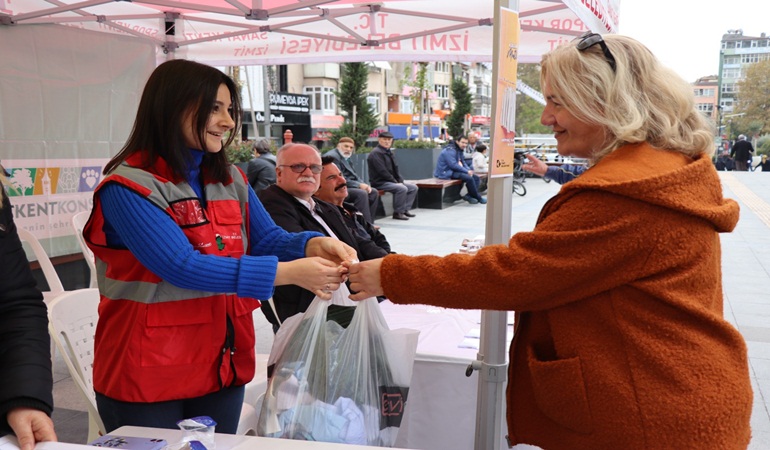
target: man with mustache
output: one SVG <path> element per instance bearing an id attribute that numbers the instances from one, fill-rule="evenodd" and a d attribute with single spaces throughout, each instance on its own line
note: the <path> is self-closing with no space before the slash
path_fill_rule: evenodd
<path id="1" fill-rule="evenodd" d="M 363 182 L 363 180 L 356 172 L 350 162 L 349 159 L 355 151 L 355 143 L 351 137 L 342 137 L 338 142 L 337 147 L 325 153 L 324 155 L 333 158 L 333 161 L 339 168 L 346 181 L 348 195 L 345 201 L 354 205 L 363 215 L 367 222 L 373 223 L 379 200 L 379 193 L 369 185 Z"/>
<path id="2" fill-rule="evenodd" d="M 384 235 L 369 222 L 365 218 L 363 214 L 351 203 L 347 202 L 349 188 L 346 180 L 333 157 L 325 156 L 321 159 L 323 168 L 320 177 L 320 186 L 314 195 L 317 199 L 336 205 L 349 229 L 354 233 L 363 238 L 372 240 L 379 247 L 388 253 L 392 253 L 390 245 Z"/>
<path id="3" fill-rule="evenodd" d="M 353 247 L 361 261 L 378 258 L 389 254 L 372 241 L 354 234 L 346 225 L 337 207 L 322 200 L 314 199 L 313 195 L 318 189 L 322 170 L 320 154 L 315 147 L 300 143 L 291 143 L 283 146 L 277 151 L 276 183 L 258 193 L 259 199 L 276 224 L 288 231 L 316 231 L 338 239 Z M 262 310 L 275 332 L 284 320 L 293 315 L 305 311 L 315 297 L 313 293 L 295 285 L 276 287 L 273 296 L 273 301 L 278 318 L 274 313 L 268 302 L 262 305 Z"/>

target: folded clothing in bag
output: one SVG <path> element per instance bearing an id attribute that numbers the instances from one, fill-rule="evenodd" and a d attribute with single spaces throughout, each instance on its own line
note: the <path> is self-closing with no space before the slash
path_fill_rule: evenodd
<path id="1" fill-rule="evenodd" d="M 275 340 L 269 363 L 274 363 L 259 420 L 258 433 L 263 436 L 341 443 L 390 447 L 394 445 L 407 401 L 408 390 L 417 342 L 418 332 L 413 330 L 389 330 L 374 298 L 360 302 L 353 308 L 316 298 L 305 313 L 288 319 L 282 326 Z M 347 288 L 343 285 L 335 295 L 347 299 Z M 343 317 L 352 311 L 353 315 L 349 321 Z"/>

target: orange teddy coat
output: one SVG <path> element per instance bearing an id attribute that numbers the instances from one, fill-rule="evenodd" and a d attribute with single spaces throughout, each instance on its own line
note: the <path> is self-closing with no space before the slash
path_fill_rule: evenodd
<path id="1" fill-rule="evenodd" d="M 710 159 L 705 155 L 694 158 L 636 143 L 617 149 L 578 178 L 562 186 L 561 191 L 544 206 L 534 231 L 514 235 L 507 245 L 487 246 L 476 255 L 453 254 L 445 257 L 392 255 L 385 258 L 380 271 L 385 295 L 395 303 L 419 303 L 462 309 L 517 310 L 507 391 L 507 420 L 510 442 L 537 445 L 545 449 L 745 449 L 749 443 L 752 396 L 745 343 L 737 330 L 723 319 L 720 233 L 733 230 L 740 214 L 736 202 L 723 198 L 720 181 Z M 476 278 L 458 282 L 457 273 Z"/>

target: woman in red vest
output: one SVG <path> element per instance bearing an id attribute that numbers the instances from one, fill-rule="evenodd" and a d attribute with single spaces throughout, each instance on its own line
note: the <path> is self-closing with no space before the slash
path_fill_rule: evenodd
<path id="1" fill-rule="evenodd" d="M 209 66 L 185 60 L 175 60 L 158 65 L 145 86 L 131 135 L 122 150 L 105 166 L 105 178 L 95 191 L 93 213 L 83 233 L 95 256 L 101 299 L 95 344 L 94 385 L 99 413 L 108 431 L 126 425 L 174 428 L 180 419 L 203 415 L 211 416 L 217 423 L 217 432 L 236 432 L 246 383 L 254 377 L 255 364 L 252 312 L 271 296 L 274 285 L 297 284 L 327 299 L 343 280 L 346 271 L 340 263 L 356 259 L 355 251 L 340 241 L 312 233 L 288 233 L 274 224 L 249 186 L 242 171 L 227 162 L 223 149 L 232 142 L 240 127 L 241 106 L 236 85 L 227 75 Z"/>

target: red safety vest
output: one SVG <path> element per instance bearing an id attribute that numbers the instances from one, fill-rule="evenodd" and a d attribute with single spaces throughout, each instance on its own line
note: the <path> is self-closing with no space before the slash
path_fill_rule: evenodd
<path id="1" fill-rule="evenodd" d="M 104 218 L 98 192 L 107 183 L 118 183 L 135 191 L 166 212 L 179 226 L 194 247 L 201 253 L 240 258 L 248 247 L 248 186 L 242 173 L 231 165 L 231 178 L 226 184 L 203 177 L 207 206 L 203 208 L 199 198 L 185 180 L 175 179 L 163 160 L 159 158 L 149 170 L 139 169 L 141 155 L 135 154 L 103 180 L 95 191 L 93 212 L 84 229 L 84 237 L 95 256 L 100 294 L 99 319 L 96 330 L 93 372 L 95 391 L 113 399 L 130 402 L 154 402 L 198 397 L 231 386 L 243 385 L 252 379 L 255 371 L 255 340 L 252 313 L 260 304 L 258 300 L 238 296 L 179 288 L 160 278 L 146 268 L 127 249 L 109 247 L 103 230 Z"/>

